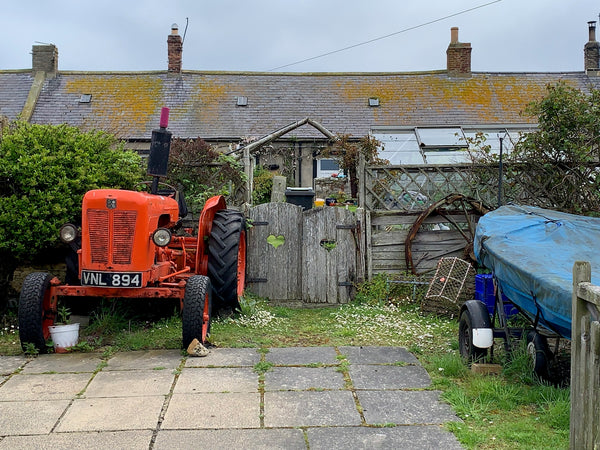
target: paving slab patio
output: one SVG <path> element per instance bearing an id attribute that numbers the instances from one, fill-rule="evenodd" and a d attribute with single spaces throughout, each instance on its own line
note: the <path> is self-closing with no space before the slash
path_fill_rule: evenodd
<path id="1" fill-rule="evenodd" d="M 171 430 L 158 432 L 154 449 L 164 449 L 199 448 L 201 442 L 201 447 L 209 449 L 220 449 L 229 450 L 234 449 L 257 450 L 270 450 L 274 449 L 291 450 L 306 450 L 306 445 L 303 431 L 298 429 L 260 429 L 242 430 L 229 429 L 225 430 L 193 430 L 177 431 Z"/>
<path id="2" fill-rule="evenodd" d="M 25 357 L 15 356 L 2 356 L 0 359 L 0 376 L 6 376 L 12 374 L 25 364 L 29 360 Z"/>
<path id="3" fill-rule="evenodd" d="M 90 379 L 90 374 L 85 374 L 68 373 L 60 374 L 52 373 L 50 374 L 36 374 L 32 375 L 20 374 L 13 375 L 12 377 L 0 386 L 0 401 L 23 401 L 72 399 L 80 392 L 84 390 Z"/>
<path id="4" fill-rule="evenodd" d="M 85 372 L 90 373 L 96 371 L 102 362 L 100 355 L 91 353 L 68 353 L 64 354 L 43 354 L 31 359 L 25 366 L 22 371 L 23 374 L 60 373 L 69 373 L 67 372 L 80 373 Z"/>
<path id="5" fill-rule="evenodd" d="M 440 401 L 440 392 L 430 390 L 431 380 L 415 356 L 400 347 L 303 347 L 299 348 L 243 349 L 211 348 L 208 357 L 188 358 L 178 350 L 160 350 L 117 353 L 111 356 L 96 354 L 41 355 L 35 358 L 19 357 L 0 357 L 0 448 L 189 448 L 258 449 L 414 448 L 419 449 L 440 448 L 457 449 L 461 447 L 456 438 L 441 426 L 445 423 L 459 420 L 448 405 Z"/>
<path id="6" fill-rule="evenodd" d="M 141 430 L 139 431 L 107 432 L 58 433 L 52 433 L 47 435 L 27 436 L 8 436 L 0 442 L 0 450 L 30 449 L 35 450 L 41 449 L 48 450 L 62 450 L 67 449 L 71 450 L 90 449 L 109 449 L 148 450 L 153 434 L 152 430 Z"/>

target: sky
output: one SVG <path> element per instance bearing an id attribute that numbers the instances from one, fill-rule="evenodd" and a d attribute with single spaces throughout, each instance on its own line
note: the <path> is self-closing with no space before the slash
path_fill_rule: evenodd
<path id="1" fill-rule="evenodd" d="M 583 48 L 588 39 L 588 21 L 599 21 L 600 3 L 596 0 L 221 0 L 95 0 L 42 0 L 12 1 L 3 4 L 0 19 L 0 70 L 31 68 L 31 47 L 39 43 L 51 43 L 57 46 L 59 54 L 58 70 L 93 71 L 150 71 L 167 69 L 167 38 L 173 23 L 179 24 L 179 34 L 185 35 L 183 47 L 183 70 L 212 71 L 337 72 L 402 72 L 444 70 L 451 27 L 459 27 L 459 41 L 472 43 L 472 70 L 483 72 L 550 72 L 583 71 Z M 600 25 L 597 34 L 600 40 Z"/>

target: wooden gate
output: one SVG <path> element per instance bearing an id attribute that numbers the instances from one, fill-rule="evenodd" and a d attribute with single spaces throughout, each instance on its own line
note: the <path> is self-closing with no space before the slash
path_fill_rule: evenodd
<path id="1" fill-rule="evenodd" d="M 249 214 L 251 226 L 248 233 L 248 289 L 254 293 L 278 303 L 336 304 L 348 302 L 353 297 L 356 283 L 363 277 L 364 269 L 356 256 L 360 251 L 360 223 L 355 213 L 342 208 L 326 207 L 303 211 L 301 207 L 287 203 L 268 203 L 250 209 Z"/>

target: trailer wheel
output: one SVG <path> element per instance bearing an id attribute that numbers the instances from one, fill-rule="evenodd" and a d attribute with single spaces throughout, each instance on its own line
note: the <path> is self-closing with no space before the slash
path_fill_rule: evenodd
<path id="1" fill-rule="evenodd" d="M 222 210 L 215 213 L 208 245 L 208 275 L 212 282 L 214 297 L 215 309 L 239 309 L 239 298 L 243 293 L 245 285 L 246 261 L 246 227 L 244 217 L 240 212 L 231 210 Z"/>
<path id="2" fill-rule="evenodd" d="M 183 302 L 182 315 L 182 335 L 183 347 L 187 348 L 194 338 L 198 339 L 204 345 L 210 330 L 212 308 L 212 300 L 211 283 L 208 277 L 200 275 L 196 275 L 189 278 L 186 285 Z"/>
<path id="3" fill-rule="evenodd" d="M 459 325 L 459 350 L 462 358 L 467 361 L 478 361 L 484 358 L 487 354 L 487 349 L 477 347 L 473 345 L 473 330 L 472 323 L 473 323 L 471 315 L 468 309 L 465 309 L 460 316 Z"/>
<path id="4" fill-rule="evenodd" d="M 18 315 L 20 340 L 22 349 L 26 352 L 28 344 L 33 344 L 40 353 L 47 352 L 46 341 L 50 336 L 49 327 L 53 325 L 55 321 L 55 312 L 51 311 L 50 286 L 50 281 L 53 277 L 48 273 L 36 272 L 28 275 L 24 280 L 19 300 Z"/>
<path id="5" fill-rule="evenodd" d="M 534 331 L 530 331 L 527 335 L 527 352 L 530 358 L 533 371 L 539 377 L 546 380 L 549 378 L 548 365 L 549 358 L 551 354 L 545 337 Z"/>

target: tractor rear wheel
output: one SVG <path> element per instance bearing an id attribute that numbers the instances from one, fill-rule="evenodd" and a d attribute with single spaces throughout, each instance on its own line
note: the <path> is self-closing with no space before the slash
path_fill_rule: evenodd
<path id="1" fill-rule="evenodd" d="M 208 277 L 200 275 L 196 275 L 189 278 L 186 285 L 183 302 L 182 315 L 182 329 L 183 347 L 187 348 L 194 338 L 198 339 L 202 344 L 205 344 L 210 328 L 212 309 L 212 300 L 211 283 Z"/>
<path id="2" fill-rule="evenodd" d="M 246 226 L 243 214 L 237 211 L 229 210 L 222 210 L 215 213 L 208 245 L 208 274 L 213 286 L 215 309 L 239 309 L 239 298 L 243 293 L 245 285 L 246 261 Z"/>
<path id="3" fill-rule="evenodd" d="M 19 300 L 18 315 L 20 340 L 22 349 L 27 352 L 29 344 L 33 344 L 39 353 L 46 353 L 46 340 L 50 337 L 49 327 L 53 325 L 55 321 L 55 314 L 50 307 L 50 281 L 52 277 L 49 273 L 36 272 L 28 275 L 24 280 Z"/>

